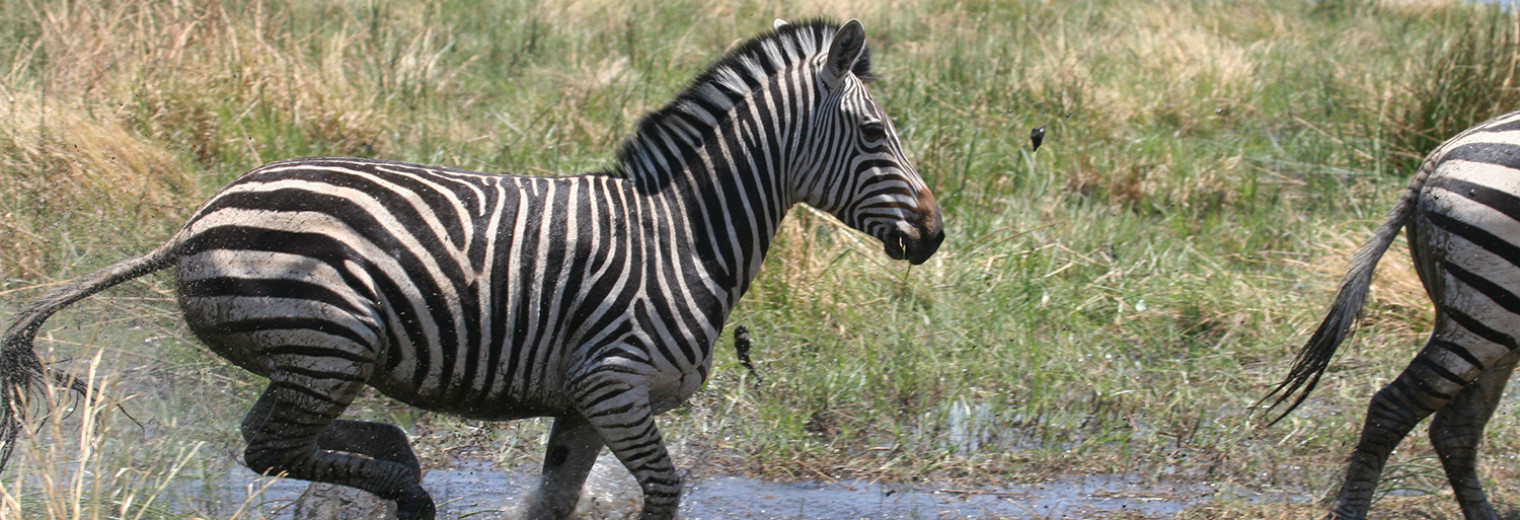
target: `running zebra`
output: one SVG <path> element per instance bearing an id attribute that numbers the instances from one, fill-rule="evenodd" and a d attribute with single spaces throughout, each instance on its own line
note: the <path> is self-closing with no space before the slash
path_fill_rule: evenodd
<path id="1" fill-rule="evenodd" d="M 1418 273 L 1436 309 L 1436 324 L 1427 344 L 1397 378 L 1374 395 L 1331 518 L 1360 520 L 1366 516 L 1381 471 L 1392 449 L 1425 417 L 1434 413 L 1429 435 L 1467 519 L 1495 519 L 1496 513 L 1486 499 L 1475 470 L 1477 448 L 1484 427 L 1495 408 L 1520 355 L 1516 352 L 1520 330 L 1520 111 L 1498 117 L 1457 135 L 1431 152 L 1391 214 L 1356 255 L 1327 316 L 1300 353 L 1289 375 L 1263 402 L 1276 397 L 1268 411 L 1292 399 L 1275 423 L 1305 400 L 1326 369 L 1336 348 L 1345 340 L 1365 300 L 1375 266 L 1400 230 L 1407 227 L 1411 253 Z"/>
<path id="2" fill-rule="evenodd" d="M 865 89 L 872 76 L 862 25 L 814 20 L 786 25 L 744 42 L 712 65 L 670 104 L 641 120 L 610 171 L 557 178 L 493 175 L 415 164 L 339 158 L 303 159 L 271 163 L 245 174 L 207 201 L 165 245 L 72 282 L 38 299 L 0 339 L 4 450 L 10 450 L 21 427 L 17 414 L 27 393 L 47 377 L 78 387 L 76 380 L 42 367 L 31 345 L 44 320 L 62 307 L 127 279 L 174 266 L 180 307 L 191 330 L 213 351 L 270 382 L 242 423 L 246 463 L 253 471 L 356 487 L 396 501 L 401 519 L 433 519 L 436 507 L 419 482 L 420 468 L 404 433 L 394 425 L 337 419 L 365 386 L 420 408 L 488 420 L 555 416 L 539 487 L 527 501 L 528 518 L 564 518 L 571 513 L 599 450 L 606 445 L 636 477 L 644 494 L 643 519 L 673 518 L 682 484 L 652 417 L 679 405 L 703 385 L 712 364 L 711 352 L 728 315 L 750 285 L 788 207 L 805 202 L 882 241 L 886 255 L 919 265 L 935 253 L 944 236 L 937 202 L 904 154 L 891 122 Z"/>

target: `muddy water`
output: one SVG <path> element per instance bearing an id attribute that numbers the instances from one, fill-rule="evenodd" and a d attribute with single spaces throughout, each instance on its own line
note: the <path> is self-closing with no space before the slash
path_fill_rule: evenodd
<path id="1" fill-rule="evenodd" d="M 1181 510 L 1184 504 L 1176 498 L 1176 490 L 1168 490 L 1163 497 L 1154 489 L 1140 489 L 1125 482 L 1122 478 L 1087 477 L 1014 488 L 974 489 L 938 489 L 932 486 L 891 486 L 861 482 L 803 483 L 789 484 L 757 482 L 739 477 L 724 477 L 696 484 L 690 498 L 688 518 L 845 518 L 902 519 L 940 518 L 1046 518 L 1101 517 L 1120 511 L 1132 511 L 1154 516 L 1169 517 Z"/>
<path id="2" fill-rule="evenodd" d="M 1142 483 L 1138 479 L 1119 476 L 1092 476 L 1060 479 L 1036 485 L 966 489 L 920 484 L 909 485 L 848 481 L 781 483 L 736 476 L 697 476 L 689 476 L 682 502 L 682 518 L 687 520 L 730 519 L 874 519 L 1009 518 L 1013 519 L 1102 518 L 1121 512 L 1138 513 L 1147 517 L 1166 518 L 1214 493 L 1207 486 Z M 473 470 L 428 470 L 424 482 L 439 504 L 440 518 L 512 519 L 520 501 L 537 482 L 532 471 L 502 472 L 482 468 Z M 578 511 L 578 519 L 635 518 L 640 498 L 636 482 L 612 459 L 605 454 L 594 469 Z M 242 503 L 249 489 L 267 485 L 261 497 L 253 500 L 263 518 L 290 519 L 291 504 L 307 486 L 301 481 L 256 479 L 246 470 L 236 470 L 222 489 L 226 494 L 218 502 L 235 505 Z"/>

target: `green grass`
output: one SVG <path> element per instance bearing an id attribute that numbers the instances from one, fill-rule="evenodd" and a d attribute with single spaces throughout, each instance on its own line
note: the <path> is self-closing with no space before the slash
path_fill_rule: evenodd
<path id="1" fill-rule="evenodd" d="M 1314 498 L 1335 484 L 1369 396 L 1408 362 L 1430 322 L 1428 305 L 1403 252 L 1385 258 L 1363 329 L 1304 408 L 1273 429 L 1262 430 L 1246 408 L 1285 373 L 1289 359 L 1328 303 L 1340 271 L 1413 174 L 1411 161 L 1450 134 L 1519 103 L 1514 60 L 1473 61 L 1477 57 L 1518 55 L 1515 18 L 1466 5 L 1408 6 L 1400 2 L 1185 1 L 951 2 L 932 0 L 807 4 L 664 2 L 657 6 L 585 1 L 565 7 L 512 1 L 431 3 L 0 3 L 0 53 L 15 57 L 0 75 L 0 295 L 13 310 L 45 286 L 137 254 L 166 238 L 203 199 L 235 175 L 267 160 L 323 154 L 355 155 L 533 174 L 575 173 L 602 167 L 641 114 L 661 105 L 725 47 L 782 19 L 819 14 L 863 19 L 883 80 L 872 87 L 944 208 L 948 240 L 931 262 L 912 268 L 885 259 L 879 246 L 804 207 L 793 211 L 754 288 L 730 320 L 752 329 L 764 383 L 748 379 L 724 340 L 709 387 L 661 423 L 684 458 L 769 476 L 959 479 L 979 483 L 1037 479 L 1065 472 L 1134 472 Z M 177 321 L 166 278 L 156 277 L 101 296 L 55 320 L 40 347 L 80 364 L 100 352 L 129 414 L 155 427 L 141 429 L 116 413 L 94 463 L 159 478 L 187 451 L 228 466 L 239 451 L 235 425 L 262 383 L 198 349 Z M 480 425 L 365 399 L 354 413 L 403 424 L 432 464 L 448 464 L 450 443 L 486 445 L 503 466 L 537 462 L 542 423 Z M 1440 492 L 1446 484 L 1428 471 L 1430 450 L 1418 433 L 1395 456 L 1386 485 Z M 1520 448 L 1514 416 L 1501 411 L 1489 429 L 1484 452 L 1498 455 Z M 1221 500 L 1199 505 L 1190 518 L 1271 515 L 1269 508 Z M 1485 479 L 1499 490 L 1520 472 L 1512 458 L 1484 457 Z M 115 512 L 120 496 L 152 487 L 122 478 L 90 503 Z M 56 500 L 7 472 L 0 487 L 45 504 Z M 1029 151 L 1029 129 L 1050 129 L 1038 154 Z M 1455 506 L 1438 498 L 1432 516 L 1455 515 Z"/>

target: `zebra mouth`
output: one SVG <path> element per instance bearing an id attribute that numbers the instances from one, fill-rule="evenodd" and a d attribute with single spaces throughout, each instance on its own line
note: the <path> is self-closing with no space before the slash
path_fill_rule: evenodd
<path id="1" fill-rule="evenodd" d="M 888 257 L 894 260 L 902 260 L 906 258 L 906 253 L 907 245 L 902 234 L 894 230 L 883 240 L 884 250 Z"/>
<path id="2" fill-rule="evenodd" d="M 929 226 L 902 222 L 895 227 L 882 239 L 885 253 L 894 260 L 906 260 L 915 265 L 922 264 L 936 252 L 944 237 L 943 228 L 938 225 Z M 933 224 L 938 224 L 937 219 Z"/>

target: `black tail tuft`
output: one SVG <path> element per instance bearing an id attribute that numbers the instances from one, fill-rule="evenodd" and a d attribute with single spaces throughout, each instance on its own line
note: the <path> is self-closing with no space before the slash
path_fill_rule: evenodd
<path id="1" fill-rule="evenodd" d="M 1365 302 L 1377 263 L 1412 216 L 1419 195 L 1429 174 L 1434 168 L 1434 160 L 1427 159 L 1399 202 L 1375 232 L 1373 237 L 1357 252 L 1326 317 L 1298 355 L 1288 376 L 1267 395 L 1253 404 L 1252 408 L 1270 414 L 1281 405 L 1288 403 L 1284 409 L 1266 424 L 1270 427 L 1281 420 L 1303 402 L 1317 385 L 1339 346 L 1348 338 Z M 1260 408 L 1270 400 L 1270 405 Z"/>
<path id="2" fill-rule="evenodd" d="M 18 415 L 23 408 L 28 395 L 41 386 L 44 375 L 44 369 L 32 348 L 30 337 L 15 338 L 7 334 L 5 343 L 0 346 L 0 469 L 3 469 L 14 449 L 16 440 L 22 428 L 21 421 Z"/>
<path id="3" fill-rule="evenodd" d="M 175 259 L 181 237 L 177 236 L 169 242 L 147 254 L 118 263 L 60 286 L 34 301 L 0 337 L 0 471 L 4 468 L 15 448 L 15 442 L 22 430 L 22 415 L 29 397 L 43 389 L 49 378 L 55 384 L 85 395 L 91 390 L 85 381 L 64 372 L 44 367 L 34 350 L 35 337 L 45 321 L 58 310 L 81 299 L 122 282 L 170 266 Z"/>

